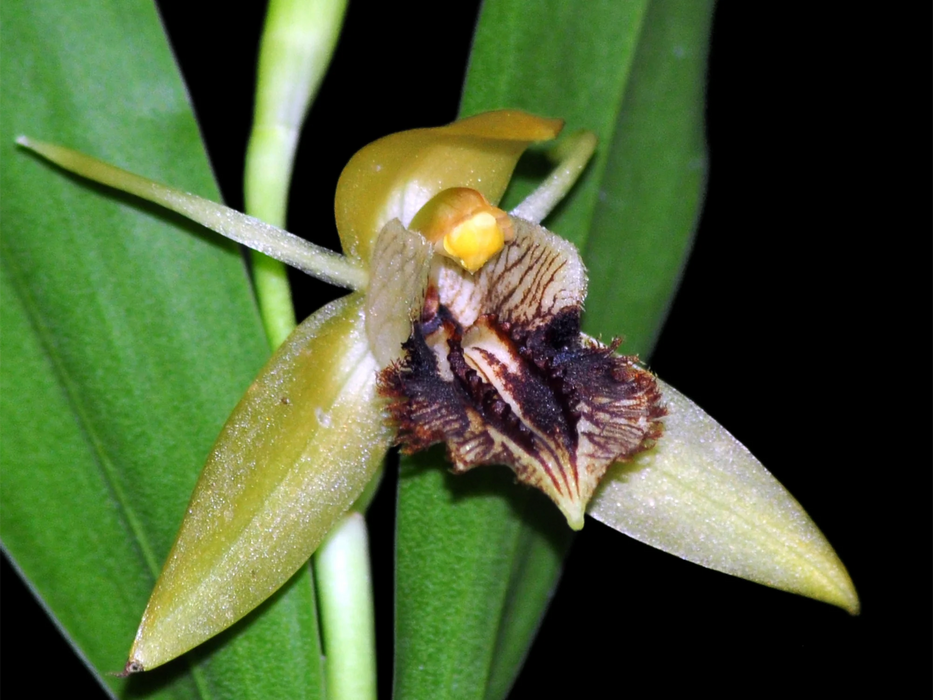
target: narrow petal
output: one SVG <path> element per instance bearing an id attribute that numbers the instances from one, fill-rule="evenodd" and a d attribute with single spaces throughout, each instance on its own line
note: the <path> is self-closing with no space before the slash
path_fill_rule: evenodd
<path id="1" fill-rule="evenodd" d="M 18 144 L 37 153 L 60 167 L 86 178 L 134 195 L 178 213 L 232 240 L 256 250 L 328 283 L 354 290 L 364 287 L 368 281 L 366 273 L 358 263 L 279 228 L 225 206 L 129 172 L 68 148 L 21 136 L 16 139 Z"/>
<path id="2" fill-rule="evenodd" d="M 582 174 L 597 146 L 597 137 L 593 132 L 581 131 L 557 144 L 549 155 L 557 162 L 557 167 L 538 187 L 511 212 L 512 216 L 540 224 L 567 194 Z"/>
<path id="3" fill-rule="evenodd" d="M 671 387 L 660 383 L 668 414 L 664 421 L 664 433 L 655 448 L 609 470 L 590 504 L 588 514 L 635 539 L 703 566 L 840 606 L 855 615 L 859 610 L 858 596 L 844 566 L 821 532 L 791 494 L 733 437 L 698 406 Z"/>
<path id="4" fill-rule="evenodd" d="M 127 666 L 127 671 L 147 670 L 167 662 L 236 622 L 280 587 L 308 559 L 333 524 L 358 497 L 378 467 L 393 437 L 375 393 L 376 361 L 369 350 L 365 332 L 362 295 L 351 295 L 324 307 L 297 328 L 261 372 L 228 420 L 200 477 L 175 544 L 146 609 Z"/>
<path id="5" fill-rule="evenodd" d="M 497 204 L 506 189 L 517 160 L 530 143 L 555 138 L 563 125 L 561 120 L 543 119 L 514 109 L 481 114 L 443 127 L 405 131 L 385 137 L 363 148 L 347 164 L 338 183 L 335 205 L 337 226 L 344 252 L 348 256 L 369 262 L 377 236 L 387 222 L 397 217 L 406 228 L 416 213 L 434 196 L 445 189 L 463 187 L 479 190 L 491 204 Z"/>

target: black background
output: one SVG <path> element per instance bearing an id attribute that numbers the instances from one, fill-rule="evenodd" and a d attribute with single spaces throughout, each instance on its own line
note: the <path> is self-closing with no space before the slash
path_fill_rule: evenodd
<path id="1" fill-rule="evenodd" d="M 715 14 L 708 87 L 709 184 L 695 248 L 650 367 L 695 400 L 747 445 L 807 509 L 846 563 L 862 599 L 861 616 L 702 569 L 651 549 L 590 520 L 570 552 L 564 577 L 512 696 L 635 696 L 709 689 L 729 698 L 792 692 L 799 698 L 885 689 L 893 697 L 930 692 L 930 382 L 929 309 L 930 75 L 911 70 L 911 25 L 928 34 L 929 18 L 856 17 L 848 13 L 724 1 Z M 312 111 L 299 152 L 289 220 L 290 230 L 337 248 L 331 218 L 334 184 L 343 165 L 358 148 L 385 133 L 454 120 L 477 7 L 472 2 L 446 6 L 443 18 L 419 6 L 353 1 L 333 66 Z M 263 15 L 262 2 L 196 19 L 190 3 L 162 2 L 163 16 L 192 96 L 226 202 L 242 209 L 241 176 L 250 117 L 255 52 Z M 20 679 L 47 695 L 101 692 L 3 561 L 4 680 Z M 381 658 L 391 659 L 392 557 L 377 556 L 375 573 Z M 372 512 L 374 550 L 391 553 L 394 485 L 388 478 Z M 312 312 L 333 290 L 296 275 L 300 318 Z M 381 667 L 381 696 L 390 697 L 391 668 Z M 431 81 L 428 93 L 411 76 Z"/>

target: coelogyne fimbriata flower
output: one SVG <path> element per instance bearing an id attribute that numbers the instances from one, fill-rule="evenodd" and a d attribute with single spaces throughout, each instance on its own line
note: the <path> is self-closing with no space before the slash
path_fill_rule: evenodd
<path id="1" fill-rule="evenodd" d="M 68 169 L 162 204 L 236 240 L 353 292 L 313 313 L 280 347 L 230 416 L 201 475 L 175 543 L 144 614 L 126 670 L 149 670 L 179 655 L 234 623 L 272 594 L 307 560 L 331 527 L 362 492 L 394 442 L 410 453 L 442 441 L 456 473 L 484 464 L 507 464 L 522 482 L 546 492 L 576 530 L 583 526 L 584 512 L 647 543 L 709 567 L 830 602 L 856 613 L 859 602 L 845 568 L 802 508 L 741 445 L 692 402 L 658 380 L 636 360 L 579 332 L 587 279 L 576 248 L 538 224 L 571 185 L 595 146 L 591 134 L 576 135 L 568 158 L 542 186 L 510 214 L 496 208 L 519 156 L 531 142 L 555 138 L 562 123 L 514 111 L 486 113 L 444 127 L 396 133 L 369 145 L 353 157 L 338 182 L 335 210 L 344 256 L 337 255 L 242 214 L 130 174 L 68 150 L 22 138 L 20 142 Z"/>

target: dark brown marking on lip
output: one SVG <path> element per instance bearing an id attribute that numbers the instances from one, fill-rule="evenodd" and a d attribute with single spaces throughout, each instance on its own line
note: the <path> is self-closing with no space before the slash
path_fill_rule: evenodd
<path id="1" fill-rule="evenodd" d="M 462 434 L 468 429 L 469 421 L 462 395 L 453 384 L 446 382 L 440 377 L 436 355 L 427 344 L 419 326 L 415 326 L 417 330 L 403 346 L 405 357 L 403 362 L 391 365 L 380 374 L 378 387 L 381 394 L 390 400 L 389 410 L 398 426 L 398 441 L 407 453 L 418 452 L 438 442 L 446 441 L 450 435 Z"/>
<path id="2" fill-rule="evenodd" d="M 544 447 L 496 390 L 468 365 L 463 355 L 461 329 L 442 305 L 429 323 L 416 325 L 410 339 L 405 343 L 406 359 L 380 373 L 379 392 L 390 399 L 389 411 L 398 427 L 398 442 L 406 453 L 418 452 L 437 442 L 448 442 L 449 455 L 457 471 L 464 471 L 476 465 L 508 461 L 515 465 L 515 459 L 510 450 L 495 449 L 494 441 L 484 434 L 483 424 L 497 431 L 539 464 L 558 492 L 564 494 L 566 489 L 548 464 L 540 455 L 540 450 Z M 445 324 L 449 333 L 447 359 L 456 382 L 444 381 L 440 375 L 437 356 L 427 343 L 423 329 L 427 325 L 438 329 Z M 463 455 L 470 454 L 473 458 L 465 462 Z M 554 463 L 561 464 L 555 455 Z"/>
<path id="3" fill-rule="evenodd" d="M 520 407 L 521 419 L 529 426 L 525 429 L 547 437 L 543 440 L 536 438 L 533 442 L 533 449 L 527 450 L 528 454 L 542 464 L 548 472 L 552 471 L 549 464 L 558 465 L 568 489 L 575 490 L 569 480 L 578 481 L 573 449 L 575 441 L 574 424 L 567 422 L 569 410 L 562 395 L 554 390 L 552 383 L 522 356 L 509 334 L 497 321 L 495 315 L 486 315 L 477 320 L 476 326 L 481 326 L 497 337 L 498 341 L 512 359 L 517 360 L 518 372 L 511 371 L 496 357 L 484 349 L 477 348 L 472 351 L 481 355 L 487 365 L 491 367 L 515 404 Z M 571 470 L 569 475 L 565 472 L 568 464 Z M 546 454 L 550 456 L 550 460 L 545 459 Z"/>
<path id="4" fill-rule="evenodd" d="M 462 334 L 459 332 L 448 339 L 449 352 L 447 358 L 452 372 L 458 381 L 461 388 L 470 399 L 473 408 L 489 426 L 510 440 L 527 455 L 538 463 L 559 493 L 564 493 L 564 489 L 551 467 L 541 454 L 542 448 L 551 451 L 548 445 L 542 443 L 524 423 L 495 387 L 484 379 L 480 374 L 467 363 L 462 346 Z M 491 463 L 503 459 L 502 454 L 491 454 L 484 457 L 482 463 Z M 555 455 L 554 464 L 561 464 Z M 510 452 L 514 463 L 514 454 Z"/>
<path id="5" fill-rule="evenodd" d="M 459 381 L 461 387 L 470 397 L 475 408 L 501 432 L 505 433 L 517 444 L 527 451 L 535 450 L 533 436 L 526 426 L 522 423 L 499 393 L 496 388 L 484 380 L 479 373 L 468 365 L 464 356 L 462 345 L 462 338 L 458 335 L 448 340 L 449 348 L 448 359 L 452 372 Z"/>
<path id="6" fill-rule="evenodd" d="M 398 442 L 406 453 L 416 452 L 436 442 L 445 442 L 454 472 L 460 473 L 480 464 L 503 463 L 511 467 L 521 481 L 541 489 L 557 503 L 577 528 L 584 508 L 611 463 L 629 460 L 659 438 L 665 413 L 655 378 L 635 358 L 616 355 L 619 340 L 607 347 L 580 334 L 580 318 L 586 278 L 574 249 L 542 229 L 526 230 L 531 224 L 516 222 L 516 238 L 474 278 L 444 272 L 428 289 L 420 318 L 415 323 L 402 360 L 387 367 L 380 375 L 379 392 L 389 399 L 389 411 L 398 428 Z"/>
<path id="7" fill-rule="evenodd" d="M 494 291 L 490 311 L 497 314 L 501 308 L 537 308 L 541 299 L 550 298 L 549 305 L 538 308 L 539 319 L 547 319 L 553 312 L 555 299 L 545 294 L 545 290 L 556 281 L 560 273 L 567 264 L 566 260 L 539 241 L 535 241 L 530 244 L 514 241 L 505 248 L 505 262 L 497 273 L 504 277 L 514 274 L 516 270 L 533 271 L 533 274 L 526 272 L 532 282 L 528 287 L 515 287 L 503 295 Z"/>
<path id="8" fill-rule="evenodd" d="M 387 368 L 380 376 L 379 391 L 390 400 L 390 412 L 398 427 L 398 441 L 406 453 L 417 452 L 437 442 L 445 442 L 455 472 L 462 472 L 480 464 L 507 463 L 524 482 L 537 483 L 536 479 L 545 478 L 557 496 L 588 500 L 594 486 L 582 485 L 581 460 L 589 481 L 597 482 L 611 462 L 627 460 L 650 445 L 660 434 L 664 412 L 654 378 L 632 358 L 614 355 L 618 340 L 608 347 L 584 344 L 581 340 L 578 309 L 566 309 L 533 330 L 511 322 L 500 323 L 495 314 L 486 314 L 477 319 L 474 328 L 484 328 L 510 362 L 508 366 L 485 347 L 467 346 L 508 395 L 508 399 L 465 358 L 464 330 L 443 304 L 432 302 L 404 346 L 406 359 Z M 427 340 L 440 331 L 446 339 L 446 359 L 453 381 L 442 378 L 437 342 Z M 493 436 L 497 433 L 513 445 L 512 449 Z M 509 401 L 521 409 L 517 415 Z"/>
<path id="9" fill-rule="evenodd" d="M 438 290 L 436 286 L 431 283 L 426 290 L 424 303 L 422 309 L 421 320 L 422 324 L 428 323 L 433 319 L 437 312 L 440 304 Z"/>

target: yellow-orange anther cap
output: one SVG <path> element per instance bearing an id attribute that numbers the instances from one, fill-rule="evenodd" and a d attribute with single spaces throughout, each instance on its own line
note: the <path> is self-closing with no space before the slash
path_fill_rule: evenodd
<path id="1" fill-rule="evenodd" d="M 418 232 L 435 245 L 436 252 L 455 260 L 470 272 L 475 272 L 503 248 L 505 242 L 513 238 L 512 225 L 506 213 L 490 204 L 479 191 L 468 188 L 450 188 L 433 197 L 415 216 L 410 225 L 411 230 Z"/>

